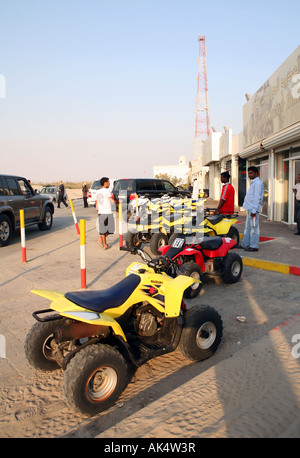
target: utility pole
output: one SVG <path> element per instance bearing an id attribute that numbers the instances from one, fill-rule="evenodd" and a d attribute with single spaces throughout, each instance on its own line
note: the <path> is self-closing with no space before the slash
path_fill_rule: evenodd
<path id="1" fill-rule="evenodd" d="M 194 160 L 198 160 L 198 157 L 202 155 L 201 146 L 202 144 L 207 138 L 210 133 L 210 117 L 208 99 L 207 71 L 206 60 L 206 42 L 205 44 L 206 37 L 199 34 L 198 36 L 199 48 L 198 69 L 197 86 L 196 109 L 195 137 L 194 146 Z M 202 162 L 202 156 L 200 161 Z"/>

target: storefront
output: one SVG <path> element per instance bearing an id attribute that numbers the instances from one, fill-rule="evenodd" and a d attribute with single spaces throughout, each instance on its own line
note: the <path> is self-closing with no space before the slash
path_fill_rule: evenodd
<path id="1" fill-rule="evenodd" d="M 300 45 L 269 79 L 247 102 L 244 106 L 243 117 L 243 150 L 240 154 L 240 158 L 246 161 L 246 166 L 255 165 L 259 170 L 259 174 L 264 186 L 264 199 L 261 213 L 274 221 L 279 221 L 289 224 L 294 224 L 294 196 L 292 189 L 300 169 L 300 89 L 300 84 L 296 82 L 300 80 Z"/>

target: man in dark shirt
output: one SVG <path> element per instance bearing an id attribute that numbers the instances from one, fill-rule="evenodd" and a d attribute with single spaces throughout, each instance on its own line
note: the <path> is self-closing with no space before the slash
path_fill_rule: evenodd
<path id="1" fill-rule="evenodd" d="M 65 189 L 63 184 L 61 180 L 60 179 L 58 190 L 59 193 L 58 198 L 58 203 L 57 208 L 60 208 L 60 204 L 61 202 L 66 206 L 64 207 L 68 207 L 68 205 L 65 200 Z"/>

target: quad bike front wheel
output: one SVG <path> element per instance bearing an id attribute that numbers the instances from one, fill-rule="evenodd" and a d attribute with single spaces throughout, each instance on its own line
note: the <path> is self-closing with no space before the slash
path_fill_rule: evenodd
<path id="1" fill-rule="evenodd" d="M 151 238 L 150 245 L 150 249 L 152 253 L 156 255 L 160 255 L 161 253 L 159 250 L 159 248 L 164 246 L 168 244 L 168 239 L 167 235 L 161 232 L 157 232 L 159 233 L 154 233 Z"/>
<path id="2" fill-rule="evenodd" d="M 78 352 L 68 365 L 64 375 L 64 394 L 70 407 L 82 414 L 89 415 L 95 415 L 111 407 L 116 401 L 126 386 L 128 379 L 126 362 L 117 349 L 105 344 L 97 344 L 95 345 L 90 345 Z"/>
<path id="3" fill-rule="evenodd" d="M 188 276 L 197 280 L 201 280 L 202 275 L 202 271 L 199 265 L 195 262 L 187 262 L 182 265 L 178 271 L 178 275 L 183 275 Z M 202 287 L 202 283 L 195 282 L 195 283 L 185 290 L 184 295 L 185 298 L 191 299 L 195 297 L 199 294 Z"/>
<path id="4" fill-rule="evenodd" d="M 131 249 L 134 248 L 140 248 L 142 244 L 142 241 L 140 233 L 136 232 L 138 233 L 127 232 L 125 240 L 127 248 Z"/>
<path id="5" fill-rule="evenodd" d="M 185 314 L 185 322 L 179 345 L 180 350 L 185 357 L 193 361 L 201 361 L 206 359 L 213 355 L 217 349 L 221 341 L 223 332 L 223 325 L 221 317 L 217 311 L 213 307 L 201 305 L 191 307 Z"/>

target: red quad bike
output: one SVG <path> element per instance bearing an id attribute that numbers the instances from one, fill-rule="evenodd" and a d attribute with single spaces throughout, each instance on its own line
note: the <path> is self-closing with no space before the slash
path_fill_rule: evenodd
<path id="1" fill-rule="evenodd" d="M 202 241 L 195 240 L 196 243 L 190 244 L 186 243 L 186 236 L 182 234 L 173 234 L 170 238 L 171 245 L 169 245 L 159 248 L 162 256 L 173 261 L 169 266 L 166 272 L 170 276 L 174 277 L 178 275 L 186 275 L 202 281 L 204 274 L 215 276 L 221 276 L 224 281 L 229 284 L 239 281 L 243 268 L 242 260 L 239 254 L 230 250 L 238 245 L 236 241 L 228 237 L 222 237 L 214 236 L 204 237 Z M 203 283 L 196 283 L 185 290 L 184 298 L 193 298 L 198 295 Z"/>

